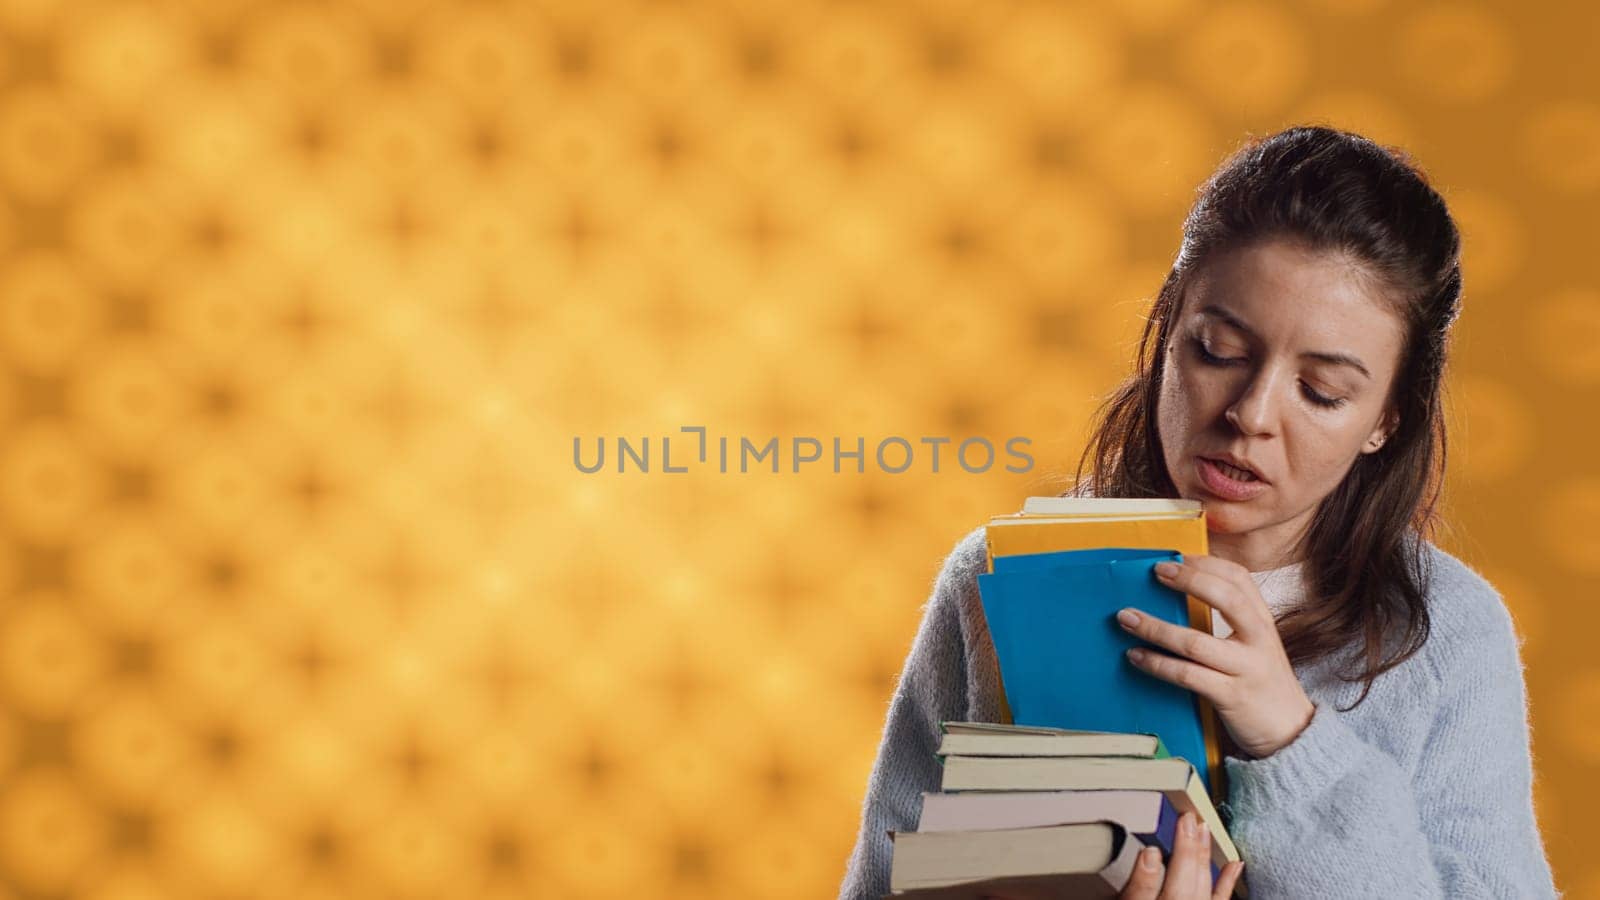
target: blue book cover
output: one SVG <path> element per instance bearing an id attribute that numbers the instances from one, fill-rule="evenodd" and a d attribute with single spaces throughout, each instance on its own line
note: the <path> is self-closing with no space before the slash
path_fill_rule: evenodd
<path id="1" fill-rule="evenodd" d="M 994 557 L 994 572 L 978 575 L 980 595 L 996 651 L 1007 701 L 1015 724 L 1159 735 L 1171 754 L 1191 762 L 1206 785 L 1210 776 L 1199 708 L 1194 693 L 1140 671 L 1124 655 L 1131 646 L 1152 646 L 1124 631 L 1114 617 L 1125 606 L 1185 627 L 1189 624 L 1186 595 L 1159 583 L 1152 570 L 1157 562 L 1182 559 L 1179 553 L 1160 550 L 1105 548 Z"/>

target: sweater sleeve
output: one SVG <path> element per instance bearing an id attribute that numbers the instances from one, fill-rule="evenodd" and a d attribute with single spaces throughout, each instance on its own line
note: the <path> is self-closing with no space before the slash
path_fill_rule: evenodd
<path id="1" fill-rule="evenodd" d="M 848 862 L 839 900 L 874 900 L 888 894 L 892 846 L 887 831 L 913 831 L 920 815 L 922 791 L 939 791 L 942 774 L 935 753 L 939 737 L 939 721 L 967 719 L 966 661 L 959 615 L 958 580 L 960 547 L 948 557 L 924 609 L 923 617 L 889 705 L 888 717 L 868 782 L 857 841 Z"/>
<path id="2" fill-rule="evenodd" d="M 1464 633 L 1439 663 L 1440 688 L 1436 707 L 1416 712 L 1432 718 L 1417 771 L 1408 774 L 1387 751 L 1364 740 L 1336 710 L 1319 702 L 1309 725 L 1293 743 L 1264 759 L 1227 761 L 1234 820 L 1231 831 L 1246 862 L 1247 883 L 1253 900 L 1311 897 L 1524 898 L 1558 896 L 1534 816 L 1526 696 L 1518 647 L 1508 614 L 1496 595 L 1491 613 Z"/>

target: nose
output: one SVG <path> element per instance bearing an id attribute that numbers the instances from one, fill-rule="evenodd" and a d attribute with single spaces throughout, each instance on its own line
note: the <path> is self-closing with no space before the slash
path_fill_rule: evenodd
<path id="1" fill-rule="evenodd" d="M 1225 411 L 1225 418 L 1246 435 L 1268 434 L 1277 428 L 1278 413 L 1274 387 L 1277 377 L 1270 369 L 1263 367 L 1256 371 L 1245 381 L 1239 394 Z"/>

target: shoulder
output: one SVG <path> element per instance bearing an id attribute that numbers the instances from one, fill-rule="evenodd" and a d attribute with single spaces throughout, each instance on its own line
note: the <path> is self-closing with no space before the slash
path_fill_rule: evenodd
<path id="1" fill-rule="evenodd" d="M 1483 574 L 1466 562 L 1431 542 L 1424 542 L 1422 558 L 1426 566 L 1426 595 L 1429 611 L 1443 620 L 1434 624 L 1445 626 L 1446 632 L 1465 631 L 1477 632 L 1486 627 L 1510 626 L 1510 615 L 1500 592 Z"/>
<path id="2" fill-rule="evenodd" d="M 1424 542 L 1422 557 L 1425 568 L 1426 602 L 1429 614 L 1429 637 L 1424 651 L 1436 673 L 1444 677 L 1464 666 L 1479 666 L 1495 661 L 1510 663 L 1518 660 L 1519 643 L 1510 613 L 1499 590 L 1481 573 L 1465 561 L 1430 542 Z"/>
<path id="3" fill-rule="evenodd" d="M 944 557 L 936 575 L 930 595 L 922 607 L 921 618 L 906 669 L 913 685 L 944 685 L 944 691 L 959 678 L 966 659 L 973 653 L 972 636 L 978 633 L 982 612 L 978 591 L 977 576 L 987 570 L 987 549 L 985 528 L 979 527 L 962 535 Z"/>
<path id="4" fill-rule="evenodd" d="M 976 577 L 987 572 L 988 558 L 986 525 L 979 525 L 962 535 L 946 554 L 937 574 L 934 586 L 935 594 L 959 594 L 967 590 L 976 588 Z"/>
<path id="5" fill-rule="evenodd" d="M 924 608 L 925 620 L 933 623 L 936 628 L 959 628 L 964 632 L 972 629 L 970 618 L 982 616 L 977 577 L 988 571 L 988 556 L 986 526 L 980 525 L 962 534 L 944 555 L 935 575 L 929 597 Z"/>

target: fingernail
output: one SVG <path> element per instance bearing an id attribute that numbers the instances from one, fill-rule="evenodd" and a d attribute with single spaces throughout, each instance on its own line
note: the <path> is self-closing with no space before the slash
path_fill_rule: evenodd
<path id="1" fill-rule="evenodd" d="M 1135 662 L 1139 662 L 1145 660 L 1145 651 L 1141 648 L 1131 648 L 1126 652 L 1129 659 Z"/>
<path id="2" fill-rule="evenodd" d="M 1183 823 L 1184 833 L 1192 838 L 1197 835 L 1197 828 L 1194 813 L 1185 813 L 1183 817 Z"/>
<path id="3" fill-rule="evenodd" d="M 1171 576 L 1177 573 L 1179 566 L 1175 563 L 1169 561 L 1156 564 L 1154 568 L 1156 573 L 1160 576 Z"/>
<path id="4" fill-rule="evenodd" d="M 1125 626 L 1130 627 L 1136 626 L 1140 621 L 1140 617 L 1138 613 L 1132 609 L 1123 609 L 1117 614 L 1117 618 L 1120 623 Z"/>
<path id="5" fill-rule="evenodd" d="M 1147 871 L 1155 871 L 1159 866 L 1159 852 L 1154 846 L 1145 848 L 1140 854 L 1140 866 Z"/>

